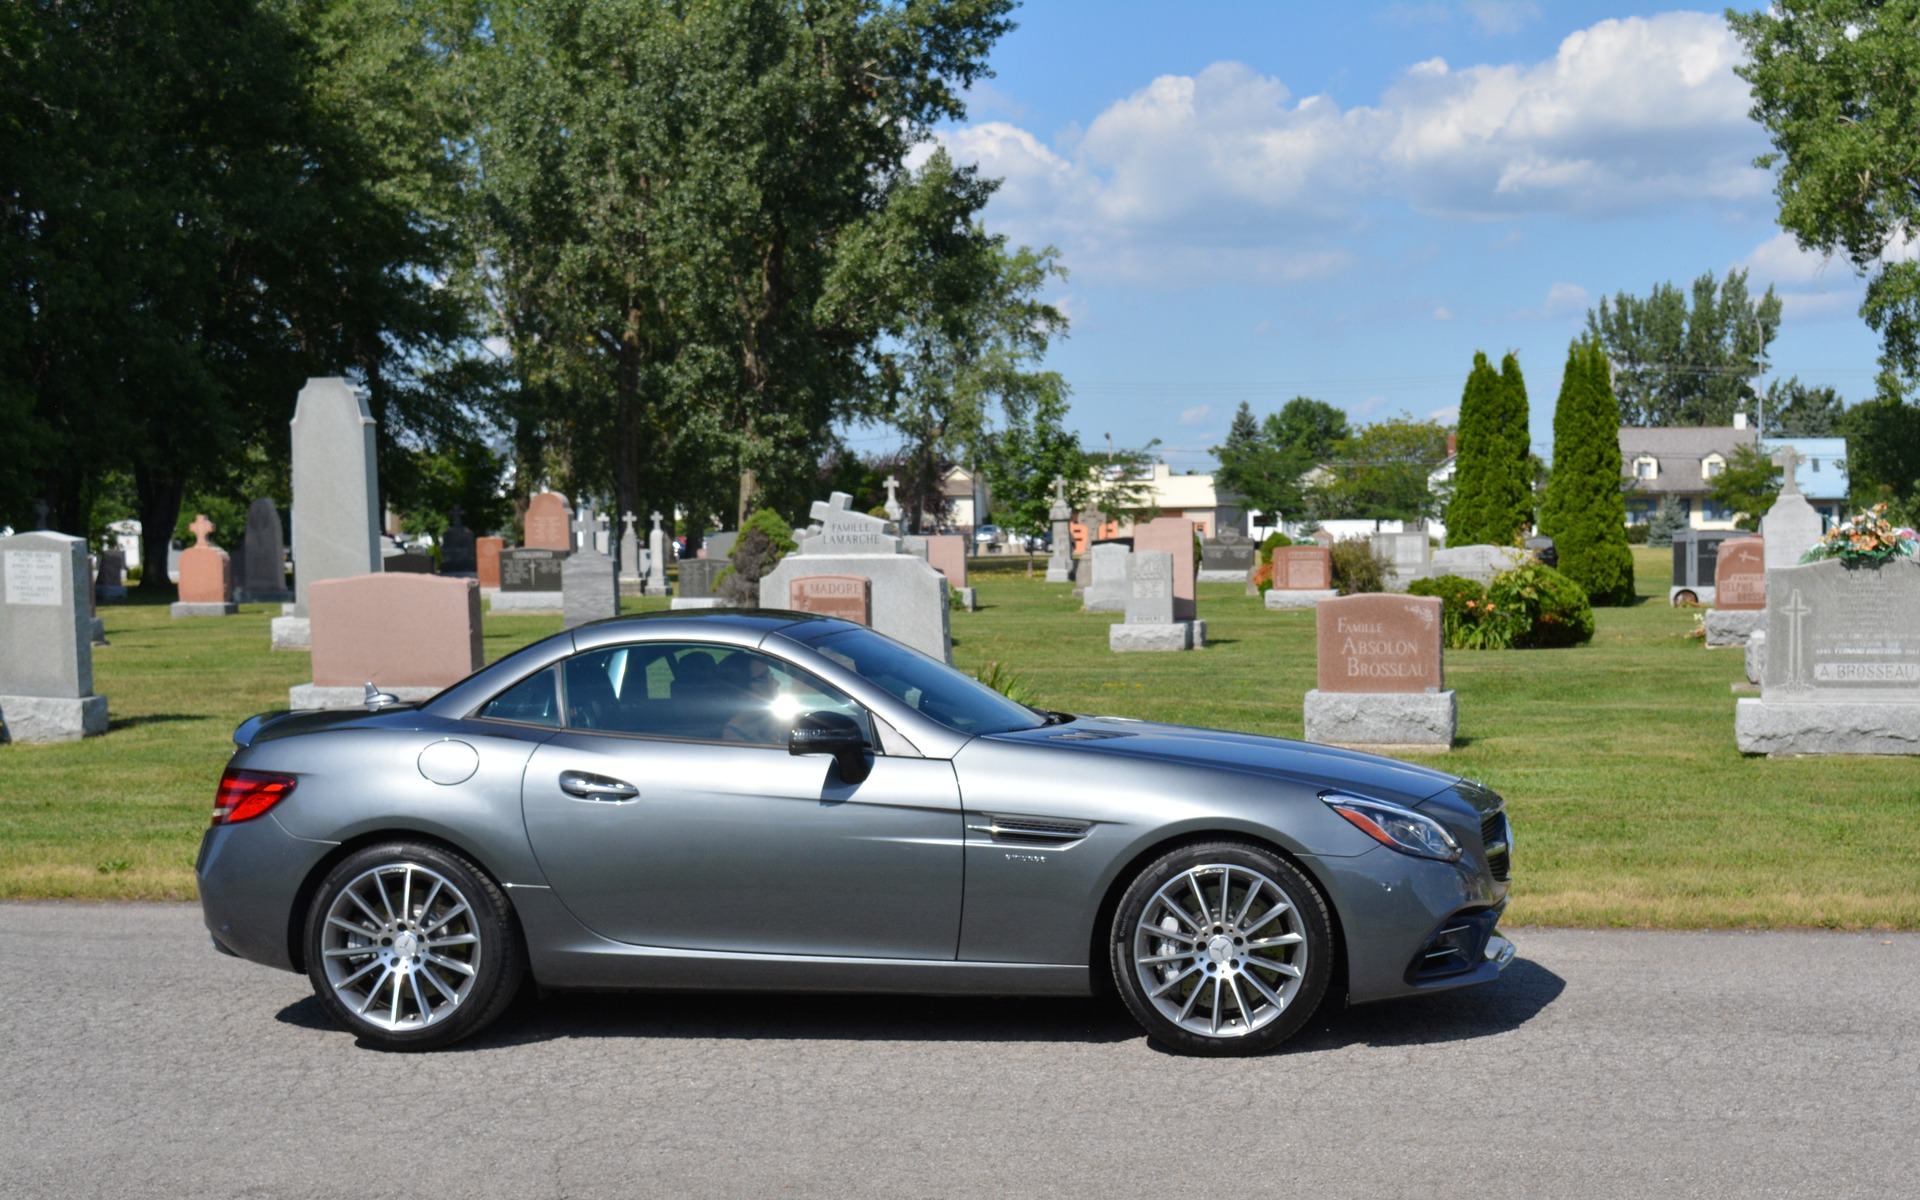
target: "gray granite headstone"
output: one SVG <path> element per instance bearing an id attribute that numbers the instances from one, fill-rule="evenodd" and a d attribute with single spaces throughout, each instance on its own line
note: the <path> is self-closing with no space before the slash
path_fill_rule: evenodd
<path id="1" fill-rule="evenodd" d="M 70 741 L 107 732 L 107 698 L 93 694 L 89 558 L 84 540 L 50 532 L 35 532 L 0 538 L 0 740 L 22 743 Z"/>
<path id="2" fill-rule="evenodd" d="M 299 394 L 292 426 L 293 548 L 295 560 L 297 614 L 304 617 L 307 589 L 317 581 L 381 572 L 375 423 L 367 404 L 366 394 L 340 377 L 310 379 Z"/>
<path id="3" fill-rule="evenodd" d="M 661 523 L 664 518 L 657 510 L 650 514 L 652 526 L 648 536 L 648 563 L 644 594 L 652 596 L 667 596 L 672 594 L 666 572 L 669 539 Z"/>
<path id="4" fill-rule="evenodd" d="M 1765 543 L 1765 564 L 1768 571 L 1797 565 L 1802 555 L 1820 541 L 1824 528 L 1821 517 L 1798 490 L 1796 472 L 1800 455 L 1789 445 L 1778 452 L 1774 460 L 1783 465 L 1785 472 L 1783 488 L 1775 503 L 1761 520 L 1761 533 Z"/>
<path id="5" fill-rule="evenodd" d="M 248 602 L 282 603 L 295 597 L 287 585 L 285 567 L 285 540 L 279 511 L 270 498 L 258 498 L 249 505 L 241 554 L 241 599 Z"/>
<path id="6" fill-rule="evenodd" d="M 1883 563 L 1850 565 L 1834 560 L 1767 570 L 1766 648 L 1761 671 L 1762 696 L 1737 701 L 1735 742 L 1743 752 L 1775 754 L 1920 754 L 1920 564 L 1906 558 Z"/>
<path id="7" fill-rule="evenodd" d="M 791 588 L 794 579 L 806 576 L 834 575 L 859 576 L 871 580 L 871 621 L 873 628 L 942 661 L 951 662 L 950 603 L 947 579 L 920 554 L 910 553 L 890 521 L 851 510 L 851 495 L 835 491 L 828 501 L 814 503 L 811 512 L 816 524 L 795 533 L 797 549 L 784 557 L 760 583 L 760 603 L 767 608 L 790 608 L 793 603 Z"/>
<path id="8" fill-rule="evenodd" d="M 564 550 L 537 548 L 513 548 L 502 551 L 500 557 L 500 589 L 491 599 L 491 610 L 496 613 L 517 612 L 563 612 L 563 566 L 569 555 Z"/>
<path id="9" fill-rule="evenodd" d="M 703 544 L 709 559 L 729 560 L 738 538 L 737 531 L 722 530 L 705 537 Z"/>
<path id="10" fill-rule="evenodd" d="M 95 600 L 112 600 L 125 599 L 127 594 L 125 575 L 126 569 L 126 555 L 123 550 L 104 551 L 99 557 L 99 564 L 95 579 Z"/>
<path id="11" fill-rule="evenodd" d="M 586 546 L 566 558 L 561 568 L 563 628 L 570 628 L 587 622 L 618 616 L 618 591 L 616 565 L 611 557 L 593 549 L 590 534 Z"/>
<path id="12" fill-rule="evenodd" d="M 1429 561 L 1430 573 L 1434 576 L 1451 575 L 1472 580 L 1484 585 L 1491 583 L 1495 575 L 1502 573 L 1528 561 L 1531 553 L 1521 548 L 1480 544 L 1450 547 L 1433 552 Z"/>
<path id="13" fill-rule="evenodd" d="M 631 511 L 622 515 L 622 532 L 619 542 L 618 566 L 620 583 L 628 592 L 637 592 L 643 584 L 645 576 L 645 559 L 635 527 L 636 517 Z"/>
<path id="14" fill-rule="evenodd" d="M 1053 502 L 1049 511 L 1052 542 L 1046 577 L 1048 583 L 1073 582 L 1075 571 L 1071 527 L 1072 509 L 1065 496 L 1065 477 L 1055 476 Z"/>
<path id="15" fill-rule="evenodd" d="M 1116 652 L 1141 651 L 1187 651 L 1194 646 L 1194 621 L 1175 621 L 1176 603 L 1173 554 L 1163 551 L 1135 551 L 1127 557 L 1128 578 L 1123 620 L 1111 626 L 1109 634 L 1110 649 Z"/>
<path id="16" fill-rule="evenodd" d="M 1086 564 L 1090 579 L 1083 600 L 1084 612 L 1125 612 L 1128 593 L 1128 561 L 1132 552 L 1128 544 L 1117 542 L 1097 542 L 1090 547 Z"/>
<path id="17" fill-rule="evenodd" d="M 690 559 L 681 561 L 677 599 L 713 599 L 715 580 L 721 571 L 731 565 L 727 560 L 709 557 L 705 559 Z"/>
<path id="18" fill-rule="evenodd" d="M 1681 604 L 1689 596 L 1695 603 L 1708 604 L 1713 603 L 1718 551 L 1723 541 L 1752 536 L 1740 530 L 1698 530 L 1689 528 L 1675 531 L 1672 544 L 1673 565 L 1670 589 L 1670 604 Z"/>
<path id="19" fill-rule="evenodd" d="M 1414 579 L 1425 577 L 1431 574 L 1431 548 L 1429 536 L 1424 530 L 1408 530 L 1399 532 L 1377 532 L 1371 537 L 1375 552 L 1388 563 L 1394 585 L 1401 590 Z"/>
<path id="20" fill-rule="evenodd" d="M 1257 564 L 1258 544 L 1244 536 L 1237 528 L 1230 526 L 1222 529 L 1216 538 L 1202 539 L 1202 556 L 1197 575 L 1197 582 L 1243 583 Z"/>

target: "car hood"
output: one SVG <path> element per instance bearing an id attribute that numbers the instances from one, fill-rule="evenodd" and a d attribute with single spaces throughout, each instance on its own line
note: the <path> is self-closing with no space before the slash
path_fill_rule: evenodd
<path id="1" fill-rule="evenodd" d="M 1328 746 L 1249 734 L 1106 717 L 1077 716 L 1065 723 L 989 736 L 993 740 L 1042 745 L 1065 751 L 1193 765 L 1293 781 L 1308 787 L 1340 786 L 1366 795 L 1413 806 L 1461 784 L 1458 776 L 1375 755 Z"/>

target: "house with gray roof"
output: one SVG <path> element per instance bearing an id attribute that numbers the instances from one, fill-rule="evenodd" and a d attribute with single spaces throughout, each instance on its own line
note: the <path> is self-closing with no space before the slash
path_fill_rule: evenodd
<path id="1" fill-rule="evenodd" d="M 1757 434 L 1738 414 L 1735 425 L 1726 427 L 1621 427 L 1618 433 L 1629 525 L 1648 523 L 1663 501 L 1670 497 L 1678 503 L 1693 529 L 1732 530 L 1737 514 L 1720 507 L 1709 495 L 1713 479 L 1723 472 L 1736 447 L 1757 445 Z"/>

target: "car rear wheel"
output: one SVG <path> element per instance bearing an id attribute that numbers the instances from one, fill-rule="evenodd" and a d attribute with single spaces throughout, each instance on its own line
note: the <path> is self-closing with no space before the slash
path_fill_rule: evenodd
<path id="1" fill-rule="evenodd" d="M 318 1000 L 336 1022 L 376 1047 L 395 1050 L 432 1049 L 471 1035 L 496 1020 L 515 997 L 524 976 L 523 950 L 504 895 L 477 865 L 445 849 L 425 843 L 398 842 L 362 848 L 339 863 L 321 883 L 309 908 L 305 934 L 306 966 Z"/>
<path id="2" fill-rule="evenodd" d="M 1324 899 L 1302 872 L 1275 853 L 1248 842 L 1218 842 L 1182 847 L 1151 863 L 1134 878 L 1118 905 L 1110 938 L 1115 983 L 1129 1010 L 1153 1038 L 1177 1052 L 1207 1056 L 1253 1055 L 1274 1048 L 1304 1025 L 1325 996 L 1332 965 L 1330 920 Z"/>

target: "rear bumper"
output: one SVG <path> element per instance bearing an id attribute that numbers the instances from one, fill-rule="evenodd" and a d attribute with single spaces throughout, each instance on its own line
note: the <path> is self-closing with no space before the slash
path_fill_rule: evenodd
<path id="1" fill-rule="evenodd" d="M 204 923 L 216 948 L 241 958 L 291 971 L 296 970 L 293 954 L 299 918 L 294 909 L 302 884 L 337 843 L 300 838 L 288 834 L 271 813 L 241 824 L 208 828 L 202 842 L 195 866 Z"/>

